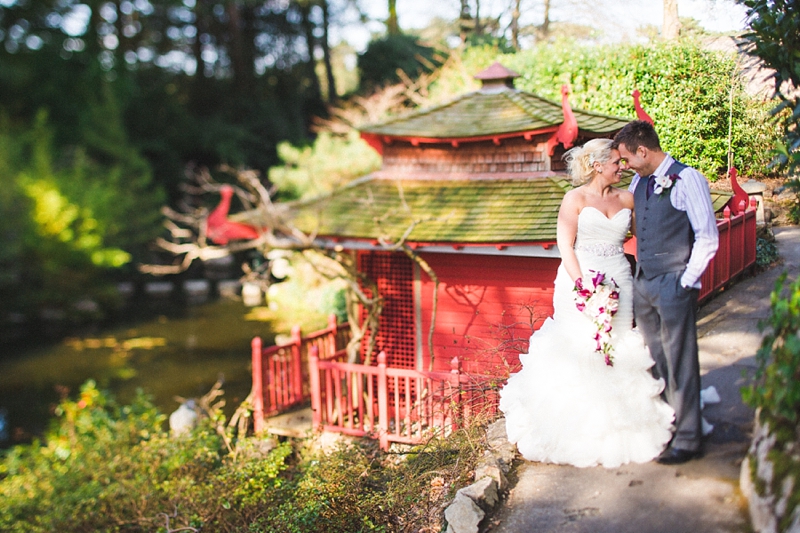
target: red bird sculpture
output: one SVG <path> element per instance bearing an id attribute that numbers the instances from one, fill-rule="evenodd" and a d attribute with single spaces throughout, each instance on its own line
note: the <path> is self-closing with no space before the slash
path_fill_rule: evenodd
<path id="1" fill-rule="evenodd" d="M 232 196 L 234 192 L 233 188 L 229 185 L 222 185 L 220 189 L 221 201 L 209 215 L 206 221 L 206 233 L 208 238 L 212 240 L 215 244 L 224 245 L 233 240 L 249 240 L 259 238 L 262 234 L 256 227 L 246 224 L 227 220 Z"/>
<path id="2" fill-rule="evenodd" d="M 738 215 L 746 210 L 749 200 L 749 196 L 738 183 L 737 179 L 738 171 L 734 166 L 729 169 L 729 175 L 734 195 L 729 202 L 732 215 Z"/>
<path id="3" fill-rule="evenodd" d="M 637 89 L 635 89 L 632 94 L 635 109 L 637 117 L 640 120 L 645 121 L 653 125 L 654 121 L 653 120 L 642 107 L 640 103 L 640 98 L 641 92 Z"/>
<path id="4" fill-rule="evenodd" d="M 557 134 L 558 140 L 568 149 L 573 145 L 578 136 L 578 126 L 576 118 L 571 108 L 568 98 L 570 93 L 568 85 L 564 84 L 561 89 L 562 99 L 562 110 L 564 121 L 559 127 Z"/>
<path id="5" fill-rule="evenodd" d="M 554 150 L 557 144 L 560 143 L 567 149 L 571 148 L 578 136 L 578 127 L 577 120 L 572 110 L 568 100 L 569 90 L 568 85 L 564 84 L 561 89 L 563 121 L 559 126 L 557 130 L 548 141 L 548 145 L 549 155 L 553 155 Z"/>

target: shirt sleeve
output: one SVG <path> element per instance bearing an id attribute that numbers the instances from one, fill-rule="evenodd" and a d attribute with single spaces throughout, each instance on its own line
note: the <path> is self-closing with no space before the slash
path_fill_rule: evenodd
<path id="1" fill-rule="evenodd" d="M 634 193 L 637 185 L 640 179 L 640 177 L 638 173 L 636 173 L 633 177 L 630 184 L 629 185 L 628 191 L 632 193 Z"/>
<path id="2" fill-rule="evenodd" d="M 683 287 L 701 288 L 700 278 L 715 255 L 719 244 L 719 236 L 708 184 L 706 178 L 694 168 L 687 167 L 680 174 L 680 179 L 676 181 L 673 192 L 670 197 L 673 206 L 677 209 L 686 212 L 693 230 L 695 241 L 685 270 L 680 280 Z"/>

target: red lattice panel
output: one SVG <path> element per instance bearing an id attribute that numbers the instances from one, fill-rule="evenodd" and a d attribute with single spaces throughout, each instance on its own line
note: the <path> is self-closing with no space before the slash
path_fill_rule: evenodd
<path id="1" fill-rule="evenodd" d="M 387 355 L 387 362 L 390 367 L 412 369 L 416 367 L 415 346 L 415 330 L 413 292 L 413 263 L 406 255 L 399 253 L 373 251 L 359 254 L 359 270 L 376 283 L 379 292 L 384 299 L 384 306 L 379 322 L 379 328 L 377 336 L 376 352 L 385 351 Z M 366 346 L 367 337 L 365 336 L 361 349 Z M 362 322 L 367 314 L 362 310 Z M 370 290 L 364 289 L 371 297 Z"/>

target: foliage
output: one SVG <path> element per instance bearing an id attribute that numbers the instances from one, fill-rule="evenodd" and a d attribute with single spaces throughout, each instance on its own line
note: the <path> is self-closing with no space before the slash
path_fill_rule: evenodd
<path id="1" fill-rule="evenodd" d="M 44 442 L 13 448 L 2 464 L 0 490 L 4 503 L 0 516 L 0 529 L 11 532 L 82 531 L 152 531 L 169 516 L 194 527 L 205 525 L 212 530 L 225 530 L 232 524 L 227 515 L 241 516 L 242 510 L 268 505 L 270 496 L 281 490 L 280 473 L 286 468 L 290 447 L 280 446 L 268 454 L 254 456 L 237 463 L 228 452 L 213 420 L 209 419 L 189 436 L 171 439 L 162 428 L 165 417 L 157 412 L 148 399 L 140 394 L 130 406 L 119 406 L 90 382 L 86 382 L 77 401 L 64 400 L 57 409 L 58 421 L 48 433 Z"/>
<path id="2" fill-rule="evenodd" d="M 776 0 L 767 2 L 762 0 L 737 0 L 738 4 L 746 6 L 749 31 L 742 36 L 740 46 L 748 53 L 760 59 L 764 66 L 773 70 L 771 77 L 774 83 L 775 97 L 780 101 L 772 112 L 780 118 L 783 128 L 783 139 L 776 144 L 776 163 L 791 170 L 800 169 L 800 97 L 796 89 L 800 86 L 800 56 L 796 53 L 800 48 L 800 3 L 796 0 Z"/>
<path id="3" fill-rule="evenodd" d="M 380 168 L 380 156 L 360 138 L 354 129 L 344 136 L 336 136 L 326 132 L 319 133 L 312 146 L 301 148 L 297 148 L 286 142 L 279 144 L 277 152 L 284 165 L 271 168 L 269 172 L 269 180 L 278 188 L 280 198 L 284 200 L 300 199 L 331 192 L 340 186 L 354 179 L 365 175 Z"/>
<path id="4" fill-rule="evenodd" d="M 786 184 L 787 188 L 794 193 L 795 196 L 789 208 L 788 217 L 791 223 L 796 224 L 800 224 L 800 179 L 791 179 Z"/>
<path id="5" fill-rule="evenodd" d="M 743 389 L 744 400 L 753 407 L 761 409 L 764 416 L 797 425 L 800 417 L 800 336 L 800 279 L 790 283 L 787 290 L 783 291 L 786 280 L 786 272 L 778 280 L 771 295 L 771 315 L 761 327 L 767 330 L 757 355 L 758 364 L 754 384 Z"/>
<path id="6" fill-rule="evenodd" d="M 317 448 L 282 444 L 265 452 L 263 439 L 236 437 L 219 410 L 211 409 L 197 428 L 187 435 L 171 438 L 163 428 L 164 418 L 141 393 L 129 406 L 121 406 L 88 381 L 76 400 L 64 399 L 56 410 L 58 418 L 42 442 L 12 448 L 0 462 L 0 530 L 13 532 L 163 531 L 167 529 L 288 533 L 382 531 L 388 532 L 441 531 L 444 506 L 460 487 L 470 483 L 472 470 L 483 452 L 482 426 L 478 425 L 396 455 L 380 452 L 373 441 L 343 443 L 327 454 Z"/>
<path id="7" fill-rule="evenodd" d="M 104 156 L 91 157 L 86 149 L 79 147 L 56 149 L 47 113 L 41 110 L 30 129 L 13 127 L 7 120 L 0 124 L 0 143 L 3 147 L 0 179 L 4 184 L 3 202 L 8 206 L 2 225 L 7 229 L 0 232 L 4 276 L 0 280 L 0 290 L 9 311 L 32 314 L 48 306 L 75 314 L 74 305 L 82 299 L 91 298 L 97 302 L 111 304 L 103 281 L 111 271 L 129 263 L 133 254 L 141 254 L 146 244 L 155 236 L 158 229 L 158 206 L 163 198 L 152 189 L 147 165 L 134 154 L 126 152 L 119 146 L 110 149 Z"/>
<path id="8" fill-rule="evenodd" d="M 769 426 L 770 433 L 777 439 L 766 457 L 773 467 L 771 492 L 787 500 L 778 531 L 789 531 L 791 521 L 800 502 L 800 487 L 796 482 L 800 473 L 800 462 L 797 457 L 797 441 L 800 430 L 800 278 L 786 285 L 787 276 L 785 272 L 779 278 L 771 295 L 771 312 L 769 317 L 761 326 L 766 332 L 756 358 L 758 363 L 753 383 L 742 389 L 743 401 L 756 409 L 761 422 Z M 784 482 L 788 477 L 794 479 L 790 494 L 782 494 L 788 489 Z M 751 463 L 755 465 L 755 460 L 751 456 Z"/>
<path id="9" fill-rule="evenodd" d="M 767 110 L 764 104 L 747 95 L 733 54 L 706 50 L 693 41 L 681 41 L 677 43 L 657 42 L 647 45 L 584 46 L 562 42 L 542 45 L 529 52 L 507 57 L 506 66 L 522 74 L 516 86 L 560 102 L 560 85 L 568 84 L 571 91 L 570 102 L 573 107 L 621 117 L 636 117 L 631 92 L 637 89 L 641 92 L 642 105 L 655 122 L 663 147 L 677 158 L 697 168 L 712 181 L 726 172 L 728 163 L 729 118 L 731 120 L 730 143 L 733 164 L 742 175 L 757 177 L 767 174 L 769 157 L 763 147 L 778 135 L 767 119 Z"/>
<path id="10" fill-rule="evenodd" d="M 251 526 L 254 531 L 274 533 L 300 533 L 322 531 L 333 533 L 345 533 L 371 531 L 392 532 L 440 531 L 443 527 L 443 512 L 458 488 L 472 483 L 471 475 L 484 448 L 481 438 L 484 426 L 477 424 L 468 429 L 459 431 L 445 438 L 433 438 L 425 445 L 407 448 L 405 455 L 383 454 L 377 450 L 374 442 L 341 443 L 332 452 L 325 454 L 318 450 L 308 449 L 303 453 L 296 485 L 291 499 L 274 512 Z"/>
<path id="11" fill-rule="evenodd" d="M 756 265 L 761 268 L 767 267 L 776 262 L 779 258 L 779 253 L 776 244 L 762 237 L 758 237 L 756 244 Z"/>
<path id="12" fill-rule="evenodd" d="M 345 287 L 343 283 L 325 278 L 313 267 L 314 258 L 300 252 L 295 253 L 281 252 L 280 257 L 284 258 L 286 280 L 270 285 L 267 294 L 269 309 L 276 312 L 264 313 L 263 316 L 273 321 L 276 330 L 288 331 L 296 325 L 300 326 L 303 332 L 310 332 L 326 328 L 328 317 L 332 314 L 336 314 L 339 324 L 348 320 L 345 305 Z M 280 254 L 274 252 L 270 255 L 271 259 Z"/>
<path id="13" fill-rule="evenodd" d="M 420 42 L 416 37 L 406 34 L 388 35 L 388 36 L 370 42 L 367 49 L 358 57 L 358 65 L 361 75 L 361 90 L 368 93 L 373 91 L 385 85 L 398 83 L 402 80 L 401 76 L 411 79 L 416 78 L 423 74 L 432 72 L 443 63 L 439 53 L 435 49 Z"/>

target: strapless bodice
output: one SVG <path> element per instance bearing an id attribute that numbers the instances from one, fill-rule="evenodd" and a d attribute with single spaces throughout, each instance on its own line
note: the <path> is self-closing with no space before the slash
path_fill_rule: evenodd
<path id="1" fill-rule="evenodd" d="M 619 211 L 613 216 L 609 218 L 596 208 L 590 206 L 582 209 L 578 217 L 578 227 L 575 245 L 576 250 L 583 251 L 602 256 L 616 255 L 622 253 L 622 246 L 629 229 L 631 220 L 631 210 L 626 208 Z"/>

